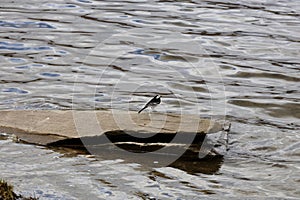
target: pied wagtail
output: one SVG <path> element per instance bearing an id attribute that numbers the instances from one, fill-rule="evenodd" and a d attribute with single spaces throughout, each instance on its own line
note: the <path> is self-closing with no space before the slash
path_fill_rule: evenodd
<path id="1" fill-rule="evenodd" d="M 161 98 L 160 100 L 161 96 L 159 95 L 157 95 L 151 99 L 142 109 L 137 112 L 139 113 L 143 111 L 143 110 L 149 107 L 151 107 L 153 109 L 159 104 L 161 103 Z"/>

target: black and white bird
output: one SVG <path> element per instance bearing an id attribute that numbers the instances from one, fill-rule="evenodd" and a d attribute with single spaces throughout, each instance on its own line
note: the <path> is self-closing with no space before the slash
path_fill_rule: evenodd
<path id="1" fill-rule="evenodd" d="M 151 99 L 142 109 L 137 112 L 140 113 L 145 109 L 149 107 L 151 107 L 153 109 L 159 104 L 161 103 L 161 96 L 159 95 L 157 95 Z"/>

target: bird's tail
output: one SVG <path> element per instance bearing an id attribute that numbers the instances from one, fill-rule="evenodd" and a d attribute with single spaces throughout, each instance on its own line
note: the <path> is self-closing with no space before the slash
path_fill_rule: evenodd
<path id="1" fill-rule="evenodd" d="M 144 107 L 140 110 L 137 112 L 140 113 L 145 109 L 148 107 L 146 106 Z"/>

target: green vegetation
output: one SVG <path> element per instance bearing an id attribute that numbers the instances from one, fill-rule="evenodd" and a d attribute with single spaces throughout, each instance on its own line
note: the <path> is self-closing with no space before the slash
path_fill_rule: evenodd
<path id="1" fill-rule="evenodd" d="M 13 186 L 8 184 L 7 182 L 2 179 L 0 179 L 0 199 L 7 200 L 35 200 L 38 198 L 30 197 L 24 197 L 20 195 L 17 195 L 13 190 Z"/>

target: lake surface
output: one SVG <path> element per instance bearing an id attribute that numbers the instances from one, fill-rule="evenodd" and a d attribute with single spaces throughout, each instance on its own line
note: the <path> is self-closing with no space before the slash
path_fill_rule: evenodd
<path id="1" fill-rule="evenodd" d="M 31 1 L 25 0 L 21 2 L 1 1 L 0 30 L 0 109 L 18 110 L 29 109 L 79 109 L 83 110 L 106 109 L 138 110 L 155 94 L 162 95 L 162 103 L 155 110 L 159 112 L 184 113 L 229 120 L 231 124 L 228 150 L 214 172 L 200 171 L 190 171 L 174 166 L 148 168 L 142 164 L 120 159 L 94 158 L 71 150 L 47 148 L 17 143 L 9 136 L 1 134 L 0 177 L 14 184 L 17 191 L 33 194 L 43 199 L 202 199 L 260 197 L 271 197 L 275 199 L 296 199 L 300 197 L 300 137 L 299 133 L 300 127 L 300 3 L 296 0 L 281 0 L 267 1 L 247 0 L 222 2 L 213 0 L 197 1 L 97 1 L 90 0 L 50 1 Z"/>

